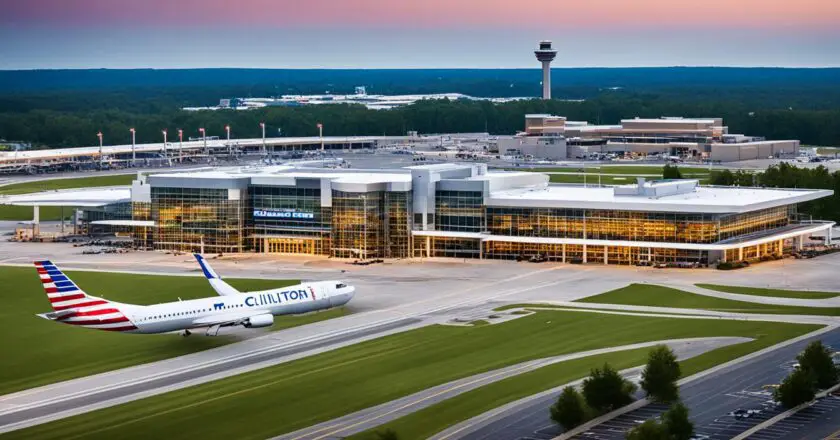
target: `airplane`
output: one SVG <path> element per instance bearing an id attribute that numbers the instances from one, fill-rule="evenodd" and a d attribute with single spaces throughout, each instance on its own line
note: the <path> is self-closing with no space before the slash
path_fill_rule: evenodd
<path id="1" fill-rule="evenodd" d="M 192 300 L 172 302 L 146 306 L 120 303 L 89 295 L 81 289 L 54 264 L 48 260 L 33 262 L 54 311 L 36 315 L 42 318 L 66 324 L 107 331 L 141 334 L 180 332 L 184 336 L 189 336 L 191 329 L 206 328 L 206 336 L 217 336 L 221 327 L 242 325 L 247 328 L 270 327 L 277 315 L 299 314 L 343 306 L 354 297 L 355 288 L 340 281 L 319 281 L 263 291 L 240 292 L 223 280 L 200 254 L 194 254 L 207 280 L 219 296 Z"/>

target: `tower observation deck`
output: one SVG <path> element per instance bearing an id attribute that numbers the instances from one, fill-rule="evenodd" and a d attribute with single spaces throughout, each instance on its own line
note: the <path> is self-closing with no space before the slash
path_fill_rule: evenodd
<path id="1" fill-rule="evenodd" d="M 543 99 L 551 99 L 551 76 L 550 65 L 557 55 L 557 51 L 552 48 L 552 41 L 544 40 L 539 43 L 539 49 L 534 52 L 536 57 L 542 64 L 543 77 L 542 81 L 543 87 Z"/>

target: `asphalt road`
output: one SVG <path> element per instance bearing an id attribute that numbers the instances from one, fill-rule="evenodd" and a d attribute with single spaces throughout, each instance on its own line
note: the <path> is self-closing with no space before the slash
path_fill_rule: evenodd
<path id="1" fill-rule="evenodd" d="M 840 348 L 840 328 L 806 341 L 798 342 L 725 369 L 685 385 L 681 389 L 682 400 L 689 407 L 697 434 L 709 435 L 713 439 L 727 439 L 754 426 L 764 419 L 772 417 L 774 410 L 765 409 L 763 416 L 736 424 L 726 422 L 734 419 L 729 413 L 739 408 L 750 409 L 760 409 L 771 397 L 761 386 L 779 383 L 790 371 L 791 361 L 812 339 L 821 339 L 824 344 Z M 525 407 L 518 408 L 471 432 L 462 431 L 456 438 L 475 440 L 530 439 L 550 439 L 560 434 L 561 430 L 550 420 L 548 407 L 557 399 L 557 393 L 538 400 Z M 623 426 L 623 420 L 643 420 L 660 414 L 664 407 L 652 412 L 648 407 L 629 413 L 616 423 L 606 423 L 591 430 L 591 434 L 577 437 L 584 439 L 624 439 L 626 429 L 635 425 Z M 822 422 L 802 426 L 797 432 L 798 438 L 820 438 L 827 429 Z"/>

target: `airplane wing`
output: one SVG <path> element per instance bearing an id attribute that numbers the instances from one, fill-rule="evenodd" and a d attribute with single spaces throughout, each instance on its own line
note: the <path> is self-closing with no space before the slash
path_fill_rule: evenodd
<path id="1" fill-rule="evenodd" d="M 194 256 L 200 265 L 205 276 L 208 280 L 212 288 L 221 296 L 228 296 L 241 294 L 240 292 L 221 279 L 221 278 L 206 261 L 204 257 L 196 253 Z"/>
<path id="2" fill-rule="evenodd" d="M 193 324 L 201 326 L 209 326 L 218 325 L 222 326 L 235 325 L 239 325 L 247 319 L 255 315 L 254 311 L 240 311 L 236 312 L 232 312 L 210 316 L 202 318 L 198 318 L 193 321 Z"/>

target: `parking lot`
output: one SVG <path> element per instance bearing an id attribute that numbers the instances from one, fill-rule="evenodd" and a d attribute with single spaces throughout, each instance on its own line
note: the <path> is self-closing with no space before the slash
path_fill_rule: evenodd
<path id="1" fill-rule="evenodd" d="M 818 439 L 826 437 L 837 431 L 840 420 L 840 396 L 831 395 L 817 401 L 814 405 L 800 411 L 793 415 L 757 432 L 749 437 L 750 440 L 799 439 Z"/>
<path id="2" fill-rule="evenodd" d="M 599 425 L 574 437 L 574 439 L 589 440 L 623 440 L 629 430 L 649 419 L 657 418 L 668 409 L 668 405 L 660 404 L 649 404 L 642 408 L 630 412 L 615 418 Z"/>

